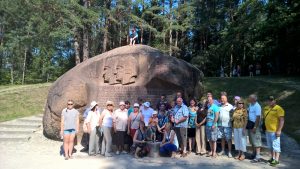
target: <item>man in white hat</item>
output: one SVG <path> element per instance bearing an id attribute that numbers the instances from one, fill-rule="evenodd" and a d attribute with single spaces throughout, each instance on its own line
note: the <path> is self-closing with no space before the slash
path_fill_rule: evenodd
<path id="1" fill-rule="evenodd" d="M 145 102 L 144 104 L 143 102 L 143 107 L 140 108 L 140 110 L 144 118 L 145 126 L 147 127 L 149 124 L 149 119 L 151 118 L 154 111 L 150 106 L 150 102 Z"/>
<path id="2" fill-rule="evenodd" d="M 121 101 L 119 104 L 120 108 L 116 110 L 115 109 L 114 116 L 114 129 L 116 134 L 115 136 L 117 149 L 116 154 L 119 155 L 121 151 L 123 153 L 121 154 L 126 154 L 128 152 L 124 151 L 124 141 L 128 118 L 128 111 L 125 107 L 126 105 L 124 101 Z"/>

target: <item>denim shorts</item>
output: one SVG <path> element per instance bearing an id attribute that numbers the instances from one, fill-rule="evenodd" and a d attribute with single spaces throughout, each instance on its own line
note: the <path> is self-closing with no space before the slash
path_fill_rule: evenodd
<path id="1" fill-rule="evenodd" d="M 68 130 L 64 130 L 64 135 L 73 134 L 75 134 L 75 129 L 66 129 Z"/>
<path id="2" fill-rule="evenodd" d="M 220 139 L 225 138 L 226 142 L 227 141 L 232 139 L 232 128 L 230 127 L 225 127 L 219 126 L 218 129 L 218 138 Z"/>
<path id="3" fill-rule="evenodd" d="M 218 130 L 216 126 L 214 129 L 210 126 L 206 126 L 206 134 L 208 141 L 217 141 L 218 134 Z"/>
<path id="4" fill-rule="evenodd" d="M 270 150 L 276 152 L 281 152 L 280 141 L 280 137 L 276 137 L 276 136 L 275 132 L 267 132 L 266 130 L 266 135 L 267 145 Z"/>

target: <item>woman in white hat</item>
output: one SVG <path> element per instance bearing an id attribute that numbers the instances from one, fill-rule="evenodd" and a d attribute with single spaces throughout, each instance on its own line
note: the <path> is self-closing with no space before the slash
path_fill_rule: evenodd
<path id="1" fill-rule="evenodd" d="M 143 106 L 144 107 L 140 108 L 140 110 L 144 118 L 144 120 L 146 127 L 148 127 L 150 118 L 151 118 L 154 111 L 150 106 L 150 102 L 145 102 L 144 104 L 143 102 Z"/>
<path id="2" fill-rule="evenodd" d="M 90 136 L 89 139 L 89 150 L 88 152 L 90 156 L 93 155 L 97 155 L 99 152 L 99 137 L 97 134 L 97 130 L 99 126 L 100 113 L 99 113 L 98 109 L 98 105 L 96 101 L 92 101 L 90 105 L 90 109 L 91 109 L 85 121 L 88 127 L 88 132 Z"/>
<path id="3" fill-rule="evenodd" d="M 140 121 L 144 121 L 144 117 L 143 116 L 140 112 L 139 110 L 140 106 L 138 103 L 134 103 L 134 110 L 130 115 L 128 119 L 128 131 L 127 129 L 128 135 L 129 135 L 133 138 L 137 129 L 139 128 L 139 125 Z"/>
<path id="4" fill-rule="evenodd" d="M 119 155 L 120 153 L 125 154 L 128 152 L 124 151 L 124 141 L 127 127 L 128 117 L 128 111 L 125 106 L 126 106 L 125 102 L 121 101 L 119 104 L 120 108 L 115 111 L 114 114 L 114 119 L 115 143 L 117 147 L 117 150 L 116 155 Z"/>
<path id="5" fill-rule="evenodd" d="M 112 155 L 110 154 L 111 150 L 112 140 L 112 135 L 113 119 L 114 103 L 111 101 L 107 101 L 106 104 L 106 108 L 101 114 L 99 124 L 102 127 L 104 138 L 102 142 L 101 154 L 105 156 L 106 157 L 111 157 Z"/>

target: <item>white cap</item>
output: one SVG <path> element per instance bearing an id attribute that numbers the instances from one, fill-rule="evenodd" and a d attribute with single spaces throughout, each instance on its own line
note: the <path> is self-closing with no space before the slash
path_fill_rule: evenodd
<path id="1" fill-rule="evenodd" d="M 142 104 L 144 105 L 144 106 L 148 108 L 150 107 L 150 103 L 148 102 L 146 102 Z"/>
<path id="2" fill-rule="evenodd" d="M 96 101 L 92 101 L 90 105 L 90 109 L 94 108 L 98 103 Z"/>
<path id="3" fill-rule="evenodd" d="M 158 113 L 159 112 L 155 111 L 151 114 L 153 115 L 158 114 Z"/>
<path id="4" fill-rule="evenodd" d="M 126 102 L 122 101 L 118 104 L 121 106 L 121 105 L 125 105 L 125 103 Z"/>
<path id="5" fill-rule="evenodd" d="M 134 103 L 133 107 L 134 106 L 135 107 L 139 107 L 139 104 L 138 103 Z"/>

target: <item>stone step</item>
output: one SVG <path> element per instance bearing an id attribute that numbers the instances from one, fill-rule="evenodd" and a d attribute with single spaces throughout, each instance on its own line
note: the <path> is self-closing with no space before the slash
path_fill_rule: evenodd
<path id="1" fill-rule="evenodd" d="M 33 125 L 35 124 L 30 125 L 32 124 L 2 124 L 4 123 L 0 124 L 0 129 L 5 128 L 3 129 L 8 128 L 17 128 L 21 129 L 19 128 L 30 129 L 36 129 L 40 127 L 41 125 L 42 124 L 36 125 L 38 124 Z"/>
<path id="2" fill-rule="evenodd" d="M 40 119 L 42 119 L 44 115 L 45 114 L 39 114 L 32 117 L 42 118 Z"/>
<path id="3" fill-rule="evenodd" d="M 15 122 L 18 122 L 19 125 L 19 123 L 24 124 L 36 124 L 41 125 L 42 123 L 42 119 L 19 119 Z"/>
<path id="4" fill-rule="evenodd" d="M 16 131 L 10 130 L 0 130 L 0 135 L 25 135 L 23 134 L 29 135 L 34 133 L 34 130 L 28 130 L 30 131 L 26 130 L 28 131 L 24 130 L 14 130 Z"/>
<path id="5" fill-rule="evenodd" d="M 25 142 L 29 141 L 31 137 L 29 136 L 25 136 L 21 137 L 0 137 L 0 143 L 3 142 Z"/>

